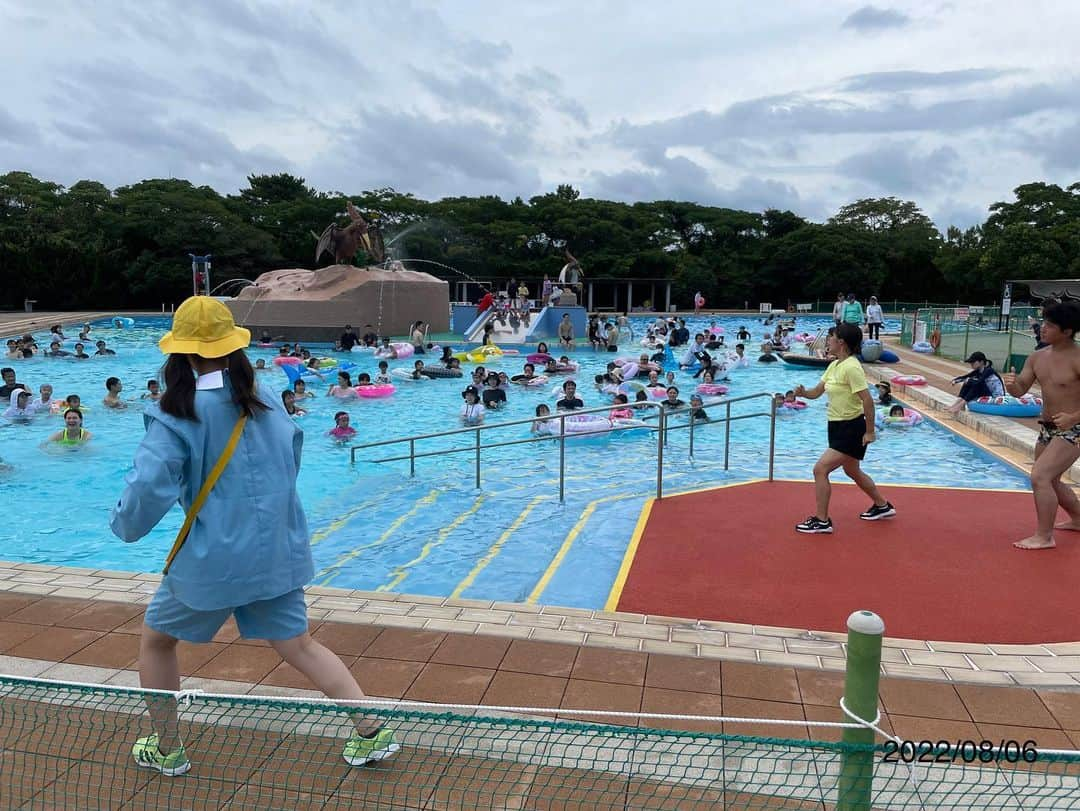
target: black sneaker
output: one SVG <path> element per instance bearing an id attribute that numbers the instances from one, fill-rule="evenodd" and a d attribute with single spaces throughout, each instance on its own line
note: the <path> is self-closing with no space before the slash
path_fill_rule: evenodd
<path id="1" fill-rule="evenodd" d="M 887 501 L 883 506 L 873 505 L 867 510 L 861 513 L 859 517 L 864 520 L 874 521 L 895 516 L 897 512 L 891 503 Z"/>
<path id="2" fill-rule="evenodd" d="M 801 533 L 810 534 L 831 534 L 833 531 L 833 524 L 830 518 L 823 521 L 815 515 L 812 515 L 804 521 L 796 525 L 796 530 Z"/>

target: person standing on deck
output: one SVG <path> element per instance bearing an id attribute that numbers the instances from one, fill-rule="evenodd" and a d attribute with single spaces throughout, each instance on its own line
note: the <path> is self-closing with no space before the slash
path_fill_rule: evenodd
<path id="1" fill-rule="evenodd" d="M 852 324 L 861 328 L 864 319 L 864 315 L 862 305 L 856 298 L 855 293 L 849 293 L 843 307 L 841 318 L 842 322 Z"/>
<path id="2" fill-rule="evenodd" d="M 307 522 L 296 488 L 304 436 L 272 391 L 260 388 L 244 350 L 250 342 L 250 331 L 236 326 L 229 310 L 216 299 L 200 295 L 186 300 L 175 312 L 172 329 L 158 342 L 167 359 L 164 368 L 165 394 L 144 412 L 145 431 L 111 520 L 112 532 L 129 543 L 146 536 L 179 501 L 186 512 L 195 509 L 198 517 L 179 538 L 166 562 L 165 575 L 145 612 L 139 657 L 141 687 L 166 692 L 147 695 L 153 734 L 137 739 L 131 751 L 137 765 L 175 778 L 191 769 L 178 723 L 175 694 L 180 688 L 177 642 L 208 643 L 233 614 L 242 637 L 267 640 L 273 649 L 332 699 L 361 700 L 365 695 L 341 659 L 310 636 L 303 587 L 314 573 Z M 358 766 L 388 757 L 399 749 L 391 730 L 372 719 L 351 715 L 356 729 L 341 753 L 347 764 Z"/>
<path id="3" fill-rule="evenodd" d="M 1080 457 L 1080 349 L 1074 339 L 1080 327 L 1080 304 L 1070 301 L 1054 304 L 1044 309 L 1040 334 L 1047 347 L 1029 355 L 1020 374 L 1003 374 L 1005 389 L 1016 398 L 1025 395 L 1036 381 L 1041 385 L 1043 403 L 1039 435 L 1035 450 L 1035 461 L 1031 470 L 1031 481 L 1036 510 L 1037 526 L 1035 534 L 1015 542 L 1014 546 L 1023 550 L 1046 549 L 1055 547 L 1054 529 L 1080 531 L 1080 501 L 1070 487 L 1060 479 Z M 1068 514 L 1070 520 L 1057 524 L 1053 523 L 1059 506 Z"/>
<path id="4" fill-rule="evenodd" d="M 833 307 L 832 316 L 834 321 L 837 326 L 842 322 L 845 303 L 844 293 L 838 293 L 837 299 Z"/>
<path id="5" fill-rule="evenodd" d="M 883 497 L 873 480 L 860 466 L 869 444 L 875 441 L 875 409 L 864 372 L 857 356 L 861 348 L 862 330 L 854 324 L 842 323 L 827 338 L 827 352 L 837 358 L 826 369 L 819 383 L 810 390 L 799 384 L 794 389 L 795 396 L 814 399 L 827 394 L 828 447 L 814 465 L 813 472 L 815 482 L 816 512 L 795 526 L 798 532 L 806 534 L 833 533 L 833 524 L 829 512 L 831 493 L 830 474 L 839 467 L 872 501 L 872 505 L 858 516 L 863 520 L 874 521 L 894 517 L 896 512 L 892 504 Z"/>

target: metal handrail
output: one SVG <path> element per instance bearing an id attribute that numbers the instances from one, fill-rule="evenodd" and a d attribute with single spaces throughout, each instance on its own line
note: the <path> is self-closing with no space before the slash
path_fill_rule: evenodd
<path id="1" fill-rule="evenodd" d="M 409 443 L 409 454 L 368 460 L 376 464 L 410 460 L 410 477 L 415 477 L 415 459 L 471 452 L 475 454 L 475 480 L 477 489 L 481 486 L 481 450 L 499 448 L 558 439 L 559 445 L 559 501 L 565 501 L 565 470 L 566 418 L 587 414 L 610 412 L 611 404 L 601 406 L 501 422 L 391 439 L 350 446 L 350 462 L 355 465 L 358 451 Z M 703 400 L 703 407 L 725 405 L 725 416 L 721 419 L 711 419 L 709 424 L 724 422 L 725 429 L 724 469 L 729 470 L 730 428 L 732 422 L 759 417 L 769 417 L 770 424 L 768 480 L 772 480 L 774 475 L 776 410 L 773 393 L 758 392 L 729 399 L 723 398 Z M 632 409 L 655 409 L 658 420 L 656 426 L 645 426 L 657 433 L 657 461 L 656 498 L 663 498 L 663 458 L 669 430 L 689 429 L 689 455 L 693 459 L 695 424 L 699 420 L 691 419 L 687 425 L 667 426 L 668 415 L 690 412 L 688 404 L 673 409 L 667 407 L 665 401 L 645 401 L 628 404 Z M 559 420 L 559 435 L 532 437 L 482 445 L 481 432 L 532 423 L 539 421 Z M 470 445 L 416 453 L 416 442 L 461 434 L 472 434 L 476 441 Z M 731 416 L 731 404 L 761 397 L 768 398 L 769 411 Z M 598 431 L 578 432 L 570 436 L 580 437 L 633 429 L 629 427 Z"/>

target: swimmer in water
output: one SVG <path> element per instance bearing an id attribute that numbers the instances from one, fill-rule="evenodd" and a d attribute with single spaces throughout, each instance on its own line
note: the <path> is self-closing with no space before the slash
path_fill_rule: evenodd
<path id="1" fill-rule="evenodd" d="M 379 371 L 374 380 L 374 384 L 381 385 L 390 384 L 392 381 L 388 371 L 388 362 L 384 360 L 379 362 L 378 367 Z"/>
<path id="2" fill-rule="evenodd" d="M 123 409 L 127 407 L 126 403 L 120 399 L 120 393 L 123 387 L 121 381 L 116 377 L 109 377 L 106 381 L 107 394 L 103 400 L 103 405 L 108 408 L 119 409 Z"/>
<path id="3" fill-rule="evenodd" d="M 697 394 L 693 394 L 690 399 L 690 421 L 700 421 L 709 422 L 710 420 L 703 406 L 703 398 Z"/>
<path id="4" fill-rule="evenodd" d="M 293 390 L 295 398 L 298 399 L 314 398 L 316 395 L 306 389 L 306 382 L 301 379 L 297 379 L 293 384 Z"/>
<path id="5" fill-rule="evenodd" d="M 461 421 L 466 425 L 477 425 L 483 423 L 486 410 L 484 406 L 479 402 L 479 391 L 475 386 L 469 385 L 462 393 L 465 403 L 460 412 Z"/>
<path id="6" fill-rule="evenodd" d="M 350 376 L 348 372 L 340 371 L 337 376 L 337 383 L 330 386 L 327 395 L 341 399 L 351 399 L 357 397 L 357 395 L 353 388 Z"/>
<path id="7" fill-rule="evenodd" d="M 616 394 L 613 401 L 614 407 L 609 411 L 608 418 L 612 420 L 619 419 L 632 419 L 634 415 L 633 410 L 629 407 L 627 395 L 622 393 Z"/>
<path id="8" fill-rule="evenodd" d="M 155 379 L 151 379 L 147 381 L 147 391 L 140 396 L 140 399 L 149 399 L 153 401 L 158 401 L 162 395 L 159 382 Z"/>
<path id="9" fill-rule="evenodd" d="M 72 408 L 64 412 L 65 428 L 49 437 L 49 442 L 65 446 L 77 446 L 83 444 L 91 438 L 91 433 L 83 428 L 83 418 L 81 412 Z"/>
<path id="10" fill-rule="evenodd" d="M 291 416 L 296 417 L 305 416 L 307 411 L 296 406 L 295 401 L 295 393 L 290 389 L 286 389 L 281 392 L 282 402 L 286 412 Z"/>
<path id="11" fill-rule="evenodd" d="M 72 394 L 67 396 L 65 399 L 66 410 L 74 410 L 81 413 L 82 409 L 80 396 L 76 394 Z"/>
<path id="12" fill-rule="evenodd" d="M 534 420 L 531 426 L 531 432 L 535 434 L 547 434 L 551 433 L 551 420 L 543 419 L 550 416 L 550 408 L 545 404 L 538 404 L 535 409 L 535 416 L 542 419 Z"/>
<path id="13" fill-rule="evenodd" d="M 266 363 L 265 359 L 256 359 L 256 362 L 254 368 L 256 372 L 266 371 L 267 369 Z"/>
<path id="14" fill-rule="evenodd" d="M 29 407 L 34 413 L 41 412 L 47 413 L 51 411 L 52 407 L 53 386 L 50 384 L 42 384 L 39 389 L 40 394 L 40 398 L 32 401 Z"/>
<path id="15" fill-rule="evenodd" d="M 349 425 L 350 420 L 349 415 L 346 411 L 340 411 L 335 414 L 335 427 L 328 432 L 328 435 L 339 440 L 345 440 L 353 437 L 358 432 Z"/>

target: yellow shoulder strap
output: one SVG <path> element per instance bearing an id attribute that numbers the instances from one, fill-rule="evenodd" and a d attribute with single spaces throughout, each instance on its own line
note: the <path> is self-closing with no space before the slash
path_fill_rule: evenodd
<path id="1" fill-rule="evenodd" d="M 195 519 L 213 487 L 227 465 L 233 454 L 247 420 L 247 415 L 241 415 L 234 426 L 230 437 L 221 455 L 202 486 L 186 516 L 166 560 L 162 574 L 166 576 L 173 561 L 185 542 Z"/>

